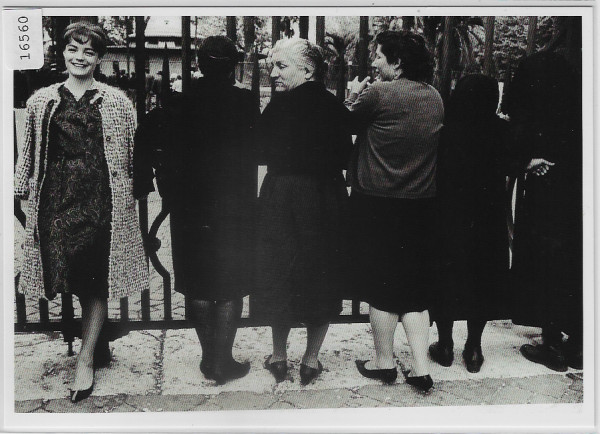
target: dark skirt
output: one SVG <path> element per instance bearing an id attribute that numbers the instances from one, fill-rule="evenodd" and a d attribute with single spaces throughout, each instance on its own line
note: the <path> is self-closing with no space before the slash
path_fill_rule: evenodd
<path id="1" fill-rule="evenodd" d="M 355 297 L 368 303 L 376 309 L 401 315 L 410 312 L 419 312 L 429 309 L 431 291 L 435 281 L 435 255 L 434 236 L 436 209 L 435 199 L 400 199 L 376 197 L 353 192 L 350 199 L 351 229 L 352 233 L 351 264 Z"/>
<path id="2" fill-rule="evenodd" d="M 175 289 L 193 299 L 217 301 L 241 298 L 249 293 L 253 284 L 254 232 L 254 210 L 248 200 L 242 200 L 238 197 L 224 196 L 211 205 L 195 203 L 193 197 L 188 197 L 186 201 L 181 200 L 172 207 L 170 220 L 173 263 L 175 279 Z"/>
<path id="3" fill-rule="evenodd" d="M 256 290 L 252 297 L 251 314 L 272 325 L 285 325 L 298 322 L 315 325 L 326 323 L 339 314 L 342 308 L 341 295 L 344 284 L 344 236 L 343 219 L 347 202 L 347 192 L 342 175 L 334 179 L 321 179 L 307 175 L 266 175 L 261 189 L 259 203 L 257 249 Z"/>

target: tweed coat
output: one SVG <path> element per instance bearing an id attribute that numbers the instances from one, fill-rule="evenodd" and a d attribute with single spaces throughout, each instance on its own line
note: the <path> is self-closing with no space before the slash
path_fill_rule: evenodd
<path id="1" fill-rule="evenodd" d="M 102 83 L 96 83 L 97 92 L 91 103 L 100 99 L 99 109 L 102 119 L 104 150 L 109 174 L 112 202 L 111 240 L 109 263 L 109 299 L 116 299 L 137 293 L 149 287 L 148 271 L 133 191 L 133 154 L 135 123 L 133 106 L 122 92 Z M 25 208 L 26 220 L 24 247 L 24 260 L 19 289 L 22 293 L 45 297 L 42 263 L 38 230 L 38 218 L 40 195 L 47 165 L 47 148 L 50 120 L 60 102 L 58 89 L 63 83 L 57 83 L 36 92 L 27 102 L 24 144 L 19 154 L 15 174 L 15 197 L 28 200 Z"/>

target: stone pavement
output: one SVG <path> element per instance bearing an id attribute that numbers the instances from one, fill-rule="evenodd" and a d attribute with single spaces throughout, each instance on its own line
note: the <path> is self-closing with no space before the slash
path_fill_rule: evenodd
<path id="1" fill-rule="evenodd" d="M 201 358 L 200 348 L 193 330 L 152 331 L 133 332 L 111 344 L 113 355 L 111 367 L 97 370 L 95 391 L 90 398 L 78 404 L 72 404 L 65 398 L 76 357 L 66 357 L 66 346 L 57 334 L 19 334 L 15 336 L 15 369 L 14 373 L 15 413 L 99 413 L 293 409 L 408 407 L 583 403 L 583 372 L 572 370 L 566 373 L 558 373 L 525 360 L 518 352 L 520 344 L 539 339 L 539 329 L 513 326 L 506 321 L 489 324 L 484 333 L 483 351 L 486 359 L 480 374 L 468 374 L 461 360 L 461 346 L 466 336 L 466 325 L 459 322 L 455 328 L 455 362 L 451 368 L 443 368 L 432 363 L 431 373 L 436 385 L 428 394 L 416 391 L 399 378 L 395 385 L 389 386 L 361 377 L 354 366 L 354 358 L 365 359 L 372 356 L 372 338 L 369 324 L 332 325 L 320 357 L 326 371 L 312 384 L 303 388 L 299 385 L 298 368 L 306 334 L 304 329 L 296 329 L 291 332 L 288 352 L 292 369 L 289 380 L 278 384 L 261 365 L 270 348 L 270 331 L 263 327 L 240 329 L 234 350 L 235 358 L 250 360 L 252 368 L 248 376 L 219 387 L 203 378 L 197 366 Z M 394 344 L 400 365 L 409 365 L 410 353 L 401 325 Z M 437 339 L 433 327 L 431 341 Z"/>

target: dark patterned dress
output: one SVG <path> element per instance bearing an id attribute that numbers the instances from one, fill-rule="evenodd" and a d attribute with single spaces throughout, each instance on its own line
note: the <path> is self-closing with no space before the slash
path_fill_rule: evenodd
<path id="1" fill-rule="evenodd" d="M 111 213 L 112 208 L 108 169 L 104 154 L 102 121 L 98 106 L 99 99 L 91 103 L 97 90 L 89 89 L 78 101 L 66 87 L 59 87 L 61 100 L 50 122 L 48 146 L 48 162 L 41 192 L 38 226 L 43 266 L 46 298 L 52 299 L 59 293 L 72 293 L 81 297 L 108 297 L 108 275 L 110 247 Z"/>

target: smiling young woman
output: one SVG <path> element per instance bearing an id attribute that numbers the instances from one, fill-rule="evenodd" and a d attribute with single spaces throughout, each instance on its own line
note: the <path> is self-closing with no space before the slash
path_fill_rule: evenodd
<path id="1" fill-rule="evenodd" d="M 24 252 L 26 258 L 19 291 L 52 299 L 59 293 L 71 293 L 78 296 L 82 309 L 82 344 L 77 360 L 70 400 L 77 402 L 92 394 L 94 383 L 94 350 L 107 313 L 107 300 L 121 298 L 148 288 L 148 274 L 134 199 L 132 177 L 133 138 L 135 129 L 134 108 L 123 92 L 93 80 L 94 71 L 106 49 L 107 38 L 99 26 L 78 22 L 67 27 L 63 36 L 65 62 L 69 76 L 66 81 L 39 90 L 28 100 L 24 148 L 20 149 L 15 176 L 15 197 L 27 201 Z"/>

